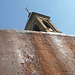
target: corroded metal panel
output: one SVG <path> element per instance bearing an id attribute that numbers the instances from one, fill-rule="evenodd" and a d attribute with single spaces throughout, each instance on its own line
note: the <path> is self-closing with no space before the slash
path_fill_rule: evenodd
<path id="1" fill-rule="evenodd" d="M 0 30 L 0 75 L 75 75 L 75 36 L 63 34 L 61 33 L 45 32 L 26 31 L 9 30 Z"/>

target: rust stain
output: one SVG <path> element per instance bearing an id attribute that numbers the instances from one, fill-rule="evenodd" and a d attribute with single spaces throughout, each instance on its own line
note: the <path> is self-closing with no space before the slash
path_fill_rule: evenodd
<path id="1" fill-rule="evenodd" d="M 75 68 L 75 36 L 71 35 L 68 35 L 60 33 L 56 33 L 48 32 L 49 33 L 43 32 L 26 31 L 9 30 L 0 30 L 0 75 L 75 75 L 75 70 L 74 72 Z"/>

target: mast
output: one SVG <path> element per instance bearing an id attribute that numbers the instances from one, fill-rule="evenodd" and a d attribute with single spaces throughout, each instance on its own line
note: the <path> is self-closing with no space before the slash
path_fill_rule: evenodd
<path id="1" fill-rule="evenodd" d="M 28 13 L 28 17 L 30 17 L 31 13 L 28 9 L 29 8 L 24 8 Z"/>

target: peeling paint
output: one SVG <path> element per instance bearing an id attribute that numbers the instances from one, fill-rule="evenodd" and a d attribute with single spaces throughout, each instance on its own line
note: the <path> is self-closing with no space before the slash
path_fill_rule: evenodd
<path id="1" fill-rule="evenodd" d="M 75 35 L 68 35 L 60 33 L 50 32 L 42 32 L 30 31 L 26 31 L 22 30 L 24 31 L 12 30 L 0 30 L 0 61 L 1 59 L 0 64 L 0 74 L 3 75 L 75 75 Z"/>

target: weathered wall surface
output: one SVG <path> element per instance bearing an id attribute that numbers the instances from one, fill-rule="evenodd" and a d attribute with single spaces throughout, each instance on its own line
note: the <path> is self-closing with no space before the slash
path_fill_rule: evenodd
<path id="1" fill-rule="evenodd" d="M 22 31 L 10 30 L 0 30 L 0 75 L 75 75 L 75 36 L 61 34 L 57 33 L 53 33 L 49 32 L 48 33 L 38 32 Z"/>

